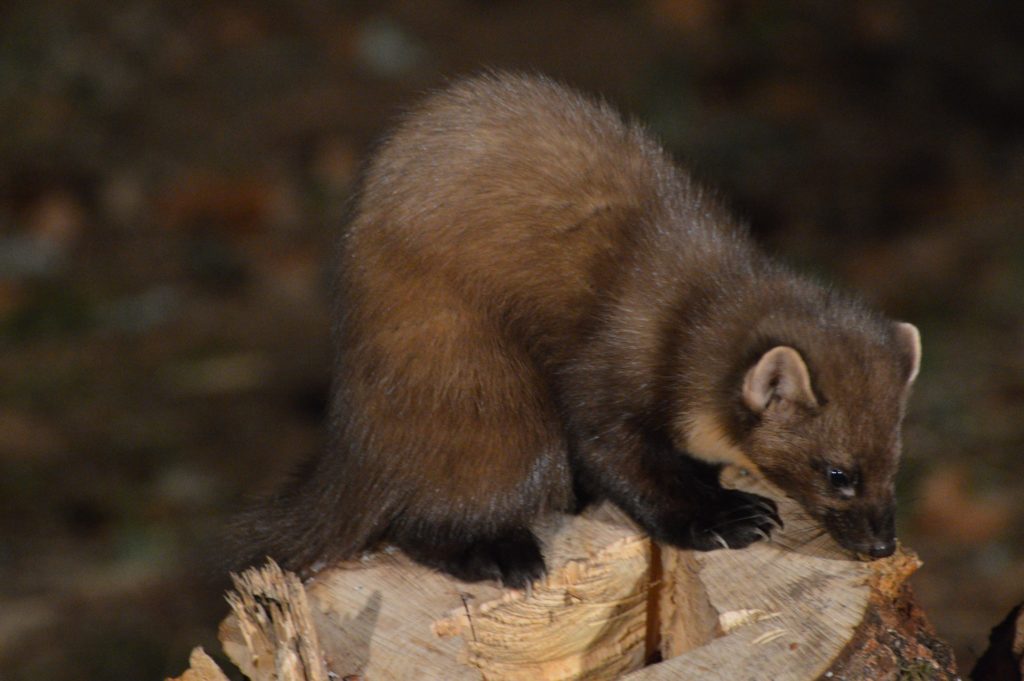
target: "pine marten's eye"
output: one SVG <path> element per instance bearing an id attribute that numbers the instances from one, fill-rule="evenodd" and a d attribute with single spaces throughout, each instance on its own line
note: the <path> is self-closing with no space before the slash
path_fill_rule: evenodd
<path id="1" fill-rule="evenodd" d="M 852 496 L 855 492 L 854 488 L 855 482 L 852 475 L 843 469 L 831 465 L 827 470 L 827 474 L 828 480 L 832 487 L 838 491 L 844 496 Z"/>

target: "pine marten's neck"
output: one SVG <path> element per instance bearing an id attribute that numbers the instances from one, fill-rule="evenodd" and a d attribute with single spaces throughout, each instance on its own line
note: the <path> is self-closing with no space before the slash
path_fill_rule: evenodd
<path id="1" fill-rule="evenodd" d="M 741 450 L 740 443 L 753 425 L 750 412 L 740 402 L 740 389 L 744 374 L 764 352 L 777 345 L 806 345 L 814 336 L 805 336 L 796 341 L 802 330 L 816 323 L 814 319 L 823 304 L 820 294 L 792 273 L 747 251 L 737 251 L 729 258 L 723 258 L 718 267 L 706 268 L 699 280 L 691 286 L 678 308 L 685 311 L 685 321 L 678 324 L 678 345 L 673 354 L 674 365 L 669 373 L 674 384 L 669 391 L 675 398 L 670 429 L 676 442 L 698 458 L 718 463 L 731 463 L 749 467 L 752 463 Z"/>

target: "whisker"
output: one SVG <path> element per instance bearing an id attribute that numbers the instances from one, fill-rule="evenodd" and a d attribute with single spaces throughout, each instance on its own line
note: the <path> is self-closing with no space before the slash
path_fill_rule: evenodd
<path id="1" fill-rule="evenodd" d="M 776 538 L 773 543 L 778 546 L 788 551 L 796 552 L 827 534 L 825 530 L 821 529 L 810 532 L 804 536 L 785 535 L 781 535 Z"/>
<path id="2" fill-rule="evenodd" d="M 715 523 L 711 528 L 723 528 L 755 520 L 759 518 L 764 518 L 763 514 L 753 514 L 750 515 L 726 519 Z"/>

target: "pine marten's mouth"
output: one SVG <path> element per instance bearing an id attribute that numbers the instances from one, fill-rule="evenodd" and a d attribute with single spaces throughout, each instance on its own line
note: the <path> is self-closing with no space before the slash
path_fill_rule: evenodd
<path id="1" fill-rule="evenodd" d="M 855 550 L 859 558 L 863 559 L 874 560 L 890 556 L 895 552 L 896 545 L 895 540 L 885 540 L 872 543 L 864 547 Z"/>
<path id="2" fill-rule="evenodd" d="M 823 518 L 824 524 L 830 535 L 844 548 L 856 554 L 863 559 L 873 560 L 890 556 L 896 551 L 896 541 L 894 527 L 887 517 L 888 513 L 880 514 L 881 521 L 877 520 L 875 515 L 861 511 L 827 511 Z"/>

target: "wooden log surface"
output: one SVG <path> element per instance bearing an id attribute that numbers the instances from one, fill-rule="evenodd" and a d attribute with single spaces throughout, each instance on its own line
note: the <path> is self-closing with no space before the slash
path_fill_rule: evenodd
<path id="1" fill-rule="evenodd" d="M 665 679 L 836 679 L 957 678 L 950 648 L 937 639 L 915 603 L 905 580 L 920 564 L 912 553 L 901 548 L 894 557 L 872 562 L 857 562 L 839 548 L 794 504 L 740 468 L 724 473 L 723 483 L 781 499 L 780 512 L 787 526 L 770 541 L 736 551 L 690 552 L 655 545 L 615 508 L 605 505 L 574 517 L 554 518 L 541 530 L 550 574 L 524 591 L 502 589 L 494 583 L 466 584 L 419 566 L 397 551 L 384 551 L 325 570 L 304 585 L 274 566 L 247 572 L 237 583 L 231 614 L 221 626 L 221 639 L 227 654 L 250 679 L 321 679 L 325 673 L 370 681 L 394 679 L 626 679 L 638 681 Z"/>
<path id="2" fill-rule="evenodd" d="M 189 661 L 190 667 L 182 676 L 178 677 L 178 681 L 229 681 L 227 677 L 212 658 L 200 647 L 198 647 L 192 650 Z"/>

